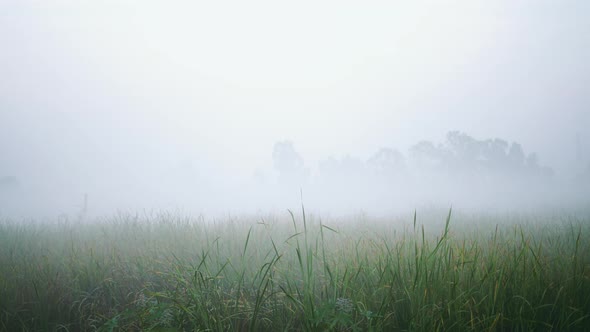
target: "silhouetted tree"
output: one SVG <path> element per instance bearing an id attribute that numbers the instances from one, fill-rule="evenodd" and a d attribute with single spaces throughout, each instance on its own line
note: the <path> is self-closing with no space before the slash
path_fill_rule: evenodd
<path id="1" fill-rule="evenodd" d="M 494 176 L 506 176 L 516 173 L 534 175 L 550 176 L 553 172 L 550 168 L 539 165 L 537 154 L 532 153 L 527 157 L 521 145 L 515 142 L 511 144 L 504 140 L 499 138 L 483 140 L 477 140 L 466 134 L 458 131 L 452 131 L 447 134 L 446 144 L 436 146 L 431 142 L 423 141 L 413 146 L 410 150 L 412 161 L 420 168 L 447 172 L 459 175 L 465 175 L 470 174 L 476 176 L 486 176 L 494 174 Z"/>
<path id="2" fill-rule="evenodd" d="M 481 145 L 479 141 L 475 139 L 464 133 L 457 131 L 452 131 L 447 134 L 447 141 L 451 150 L 455 155 L 455 157 L 462 161 L 469 162 L 476 160 L 479 156 L 481 152 Z"/>
<path id="3" fill-rule="evenodd" d="M 436 147 L 432 142 L 428 141 L 421 141 L 410 148 L 410 156 L 415 165 L 421 168 L 431 169 L 436 170 L 436 169 L 440 170 L 444 167 L 446 167 L 447 161 L 449 158 L 449 153 L 441 146 Z"/>
<path id="4" fill-rule="evenodd" d="M 522 169 L 525 165 L 526 160 L 525 159 L 525 155 L 521 145 L 519 143 L 513 142 L 508 153 L 508 159 L 512 169 L 514 170 L 518 170 Z"/>
<path id="5" fill-rule="evenodd" d="M 538 157 L 536 153 L 530 153 L 526 159 L 526 165 L 529 169 L 534 170 L 538 169 L 539 167 L 538 161 Z"/>
<path id="6" fill-rule="evenodd" d="M 367 160 L 367 165 L 372 171 L 378 175 L 382 175 L 389 176 L 405 171 L 405 158 L 399 151 L 388 148 L 382 148 L 375 153 L 372 157 Z"/>
<path id="7" fill-rule="evenodd" d="M 305 177 L 305 173 L 303 159 L 296 151 L 291 141 L 283 141 L 281 142 L 277 142 L 274 146 L 272 156 L 275 169 L 280 173 L 279 178 L 279 182 L 284 183 L 297 183 L 301 184 Z"/>

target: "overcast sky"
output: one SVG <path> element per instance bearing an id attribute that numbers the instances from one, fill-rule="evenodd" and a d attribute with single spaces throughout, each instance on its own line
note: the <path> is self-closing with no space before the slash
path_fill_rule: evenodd
<path id="1" fill-rule="evenodd" d="M 110 176 L 149 178 L 184 163 L 196 166 L 201 171 L 248 178 L 257 169 L 272 169 L 271 153 L 274 142 L 290 139 L 312 169 L 320 158 L 350 154 L 365 159 L 383 145 L 404 150 L 423 138 L 441 142 L 448 130 L 460 130 L 480 139 L 498 137 L 522 143 L 526 151 L 538 151 L 541 162 L 560 170 L 573 161 L 576 133 L 583 142 L 590 142 L 590 2 L 585 0 L 403 1 L 164 1 L 2 0 L 0 10 L 0 173 L 34 179 L 55 178 L 61 186 L 67 178 L 81 187 Z"/>

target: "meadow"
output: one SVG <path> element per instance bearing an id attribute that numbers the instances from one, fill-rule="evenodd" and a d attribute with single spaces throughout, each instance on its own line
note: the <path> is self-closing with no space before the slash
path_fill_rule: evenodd
<path id="1" fill-rule="evenodd" d="M 301 210 L 263 217 L 246 216 L 212 219 L 175 214 L 133 215 L 124 214 L 89 220 L 66 219 L 33 221 L 0 220 L 0 331 L 442 331 L 567 331 L 590 330 L 590 215 L 558 214 L 471 214 L 447 211 L 434 211 L 387 218 L 360 214 L 346 218 L 320 218 Z"/>

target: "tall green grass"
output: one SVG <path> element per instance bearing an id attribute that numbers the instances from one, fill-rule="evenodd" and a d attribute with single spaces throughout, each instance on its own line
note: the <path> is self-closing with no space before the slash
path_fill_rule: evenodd
<path id="1" fill-rule="evenodd" d="M 416 214 L 403 220 L 362 217 L 343 220 L 326 220 L 306 215 L 305 210 L 272 217 L 207 220 L 167 214 L 149 217 L 123 216 L 84 222 L 17 222 L 6 220 L 0 222 L 0 331 L 253 331 L 257 330 L 356 331 L 410 330 L 415 331 L 452 331 L 579 330 L 590 329 L 590 232 L 588 218 L 549 217 L 488 218 L 447 213 L 424 225 Z"/>

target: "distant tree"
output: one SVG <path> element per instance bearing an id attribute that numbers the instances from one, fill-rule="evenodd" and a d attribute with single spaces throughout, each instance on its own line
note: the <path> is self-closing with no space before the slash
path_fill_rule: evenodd
<path id="1" fill-rule="evenodd" d="M 504 169 L 506 165 L 508 155 L 508 151 L 509 143 L 503 139 L 495 138 L 486 140 L 483 151 L 483 157 L 489 169 L 497 170 Z"/>
<path id="2" fill-rule="evenodd" d="M 387 175 L 387 176 L 396 174 L 405 170 L 405 160 L 403 155 L 399 151 L 388 148 L 382 148 L 367 160 L 367 164 L 370 169 L 375 173 L 379 175 Z"/>
<path id="3" fill-rule="evenodd" d="M 514 142 L 511 144 L 504 140 L 499 138 L 483 140 L 477 140 L 463 133 L 456 131 L 447 133 L 447 140 L 449 148 L 453 154 L 452 159 L 450 163 L 454 169 L 465 171 L 469 170 L 476 171 L 491 171 L 495 173 L 501 173 L 518 171 L 523 169 L 526 164 L 526 158 L 522 146 L 518 143 Z"/>
<path id="4" fill-rule="evenodd" d="M 280 172 L 290 173 L 298 171 L 303 168 L 303 160 L 301 156 L 297 153 L 294 147 L 292 142 L 288 141 L 284 141 L 282 142 L 278 142 L 274 145 L 273 152 L 272 156 L 274 164 L 274 168 Z"/>
<path id="5" fill-rule="evenodd" d="M 467 175 L 488 177 L 490 175 L 503 176 L 515 173 L 549 176 L 553 174 L 552 169 L 540 165 L 536 154 L 532 153 L 527 156 L 519 143 L 514 142 L 510 144 L 506 141 L 499 138 L 483 140 L 478 140 L 464 133 L 457 131 L 447 133 L 445 144 L 436 146 L 428 141 L 422 141 L 410 148 L 410 157 L 416 167 L 420 168 L 434 170 L 438 172 L 442 171 L 462 176 Z"/>
<path id="6" fill-rule="evenodd" d="M 279 177 L 280 182 L 287 183 L 300 182 L 304 180 L 305 172 L 303 159 L 296 151 L 291 141 L 283 141 L 281 142 L 277 142 L 274 146 L 272 155 L 274 167 L 280 174 Z"/>
<path id="7" fill-rule="evenodd" d="M 525 165 L 526 160 L 525 159 L 525 154 L 522 147 L 519 143 L 513 142 L 508 153 L 508 159 L 512 169 L 515 170 L 522 169 Z"/>
<path id="8" fill-rule="evenodd" d="M 464 133 L 457 131 L 452 131 L 447 134 L 447 141 L 451 150 L 455 155 L 455 157 L 461 161 L 466 162 L 471 162 L 476 160 L 479 156 L 481 152 L 481 145 L 479 141 Z"/>
<path id="9" fill-rule="evenodd" d="M 420 142 L 411 147 L 409 153 L 412 160 L 417 166 L 421 168 L 432 169 L 440 169 L 447 166 L 446 165 L 449 158 L 449 152 L 444 149 L 444 147 L 440 146 L 436 147 L 432 142 L 428 141 L 420 141 Z"/>
<path id="10" fill-rule="evenodd" d="M 447 134 L 447 145 L 450 152 L 447 158 L 447 163 L 449 170 L 455 173 L 471 173 L 471 174 L 479 172 L 486 166 L 485 155 L 485 150 L 487 146 L 487 142 L 478 140 L 464 133 L 457 131 L 452 131 Z"/>
<path id="11" fill-rule="evenodd" d="M 526 166 L 531 170 L 535 170 L 539 169 L 538 157 L 536 153 L 530 153 L 526 159 Z"/>

